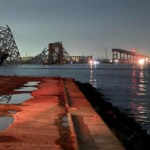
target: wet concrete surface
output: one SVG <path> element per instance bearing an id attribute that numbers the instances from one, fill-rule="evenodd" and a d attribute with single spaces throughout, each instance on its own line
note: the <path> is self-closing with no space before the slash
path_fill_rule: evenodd
<path id="1" fill-rule="evenodd" d="M 3 117 L 10 116 L 14 118 L 14 121 L 5 129 L 0 132 L 0 149 L 3 150 L 11 149 L 12 150 L 42 150 L 52 150 L 50 149 L 59 150 L 79 150 L 77 149 L 96 150 L 100 149 L 107 150 L 123 150 L 124 148 L 119 141 L 113 134 L 101 118 L 94 110 L 90 104 L 78 88 L 75 83 L 73 79 L 66 78 L 48 77 L 6 77 L 0 76 L 0 89 L 1 95 L 13 94 L 20 94 L 27 93 L 33 95 L 31 97 L 21 103 L 15 104 L 8 104 L 0 104 L 0 116 Z M 25 86 L 35 87 L 38 89 L 18 91 L 14 90 Z M 32 85 L 31 82 L 39 83 Z"/>

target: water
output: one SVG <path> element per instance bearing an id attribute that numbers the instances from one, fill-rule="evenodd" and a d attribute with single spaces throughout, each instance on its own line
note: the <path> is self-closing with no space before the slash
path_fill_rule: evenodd
<path id="1" fill-rule="evenodd" d="M 62 118 L 63 124 L 62 122 L 62 126 L 67 127 L 69 126 L 68 120 L 68 116 L 66 116 Z"/>
<path id="2" fill-rule="evenodd" d="M 22 94 L 18 94 L 6 95 L 0 95 L 0 104 L 19 104 L 33 97 L 31 95 L 30 93 L 20 93 Z"/>
<path id="3" fill-rule="evenodd" d="M 0 95 L 0 104 L 19 104 L 33 97 L 32 96 L 30 93 L 21 93 L 19 94 L 12 94 L 4 95 Z M 23 87 L 21 87 L 18 89 L 14 89 L 14 91 L 24 91 L 22 92 L 37 90 L 37 88 L 35 87 L 33 87 L 37 85 L 41 82 L 39 81 L 35 82 L 28 82 L 23 85 Z M 0 131 L 2 131 L 8 127 L 13 121 L 13 117 L 5 116 L 6 115 L 0 117 Z M 8 113 L 13 115 L 14 113 L 15 115 L 16 111 L 9 110 Z"/>
<path id="4" fill-rule="evenodd" d="M 18 89 L 14 89 L 14 91 L 30 91 L 37 90 L 39 89 L 33 86 L 37 86 L 40 82 L 41 81 L 34 81 L 32 82 L 28 82 L 23 85 L 23 87 L 19 87 Z"/>
<path id="5" fill-rule="evenodd" d="M 2 131 L 8 127 L 13 121 L 14 120 L 13 117 L 6 116 L 8 117 L 0 117 L 0 131 Z"/>
<path id="6" fill-rule="evenodd" d="M 109 101 L 115 106 L 119 108 L 122 112 L 127 114 L 132 117 L 145 129 L 147 129 L 150 135 L 150 114 L 149 116 L 150 110 L 150 65 L 141 66 L 137 65 L 119 64 L 100 64 L 96 65 L 82 64 L 83 65 L 75 64 L 68 65 L 52 65 L 48 66 L 44 65 L 31 65 L 9 66 L 0 66 L 0 75 L 5 75 L 10 76 L 14 75 L 27 76 L 53 76 L 70 77 L 82 82 L 87 82 L 91 84 L 96 88 L 101 90 L 105 95 L 105 98 Z"/>
<path id="7" fill-rule="evenodd" d="M 33 87 L 21 87 L 18 89 L 13 90 L 16 91 L 30 91 L 37 90 L 39 88 Z"/>

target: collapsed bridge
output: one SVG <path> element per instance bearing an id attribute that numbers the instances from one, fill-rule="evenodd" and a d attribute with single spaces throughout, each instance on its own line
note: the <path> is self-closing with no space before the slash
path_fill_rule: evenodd
<path id="1" fill-rule="evenodd" d="M 43 53 L 41 53 L 34 57 L 28 60 L 26 63 L 47 64 L 61 64 L 78 63 L 88 63 L 91 59 L 92 61 L 92 56 L 70 56 L 66 50 L 64 48 L 61 42 L 54 42 L 56 43 L 51 43 L 48 45 L 48 49 L 45 48 L 42 52 Z"/>
<path id="2" fill-rule="evenodd" d="M 16 64 L 21 63 L 22 59 L 21 61 L 21 56 L 18 49 L 12 33 L 10 28 L 6 25 L 6 27 L 0 27 L 0 65 L 5 64 Z"/>
<path id="3" fill-rule="evenodd" d="M 20 54 L 15 41 L 12 33 L 10 28 L 6 24 L 6 27 L 0 27 L 0 65 L 5 64 L 17 64 L 24 63 L 47 64 L 58 64 L 77 63 L 88 63 L 91 59 L 92 61 L 92 56 L 70 56 L 67 52 L 63 47 L 62 43 L 59 42 L 51 43 L 48 45 L 48 49 L 45 48 L 41 53 L 23 62 Z"/>

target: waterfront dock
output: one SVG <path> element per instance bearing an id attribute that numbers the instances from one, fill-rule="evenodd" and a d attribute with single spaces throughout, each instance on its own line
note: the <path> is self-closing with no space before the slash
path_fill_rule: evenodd
<path id="1" fill-rule="evenodd" d="M 13 117 L 14 121 L 5 129 L 0 132 L 0 149 L 3 150 L 42 150 L 64 150 L 125 150 L 121 143 L 111 131 L 102 119 L 96 112 L 92 107 L 90 103 L 79 89 L 75 83 L 73 79 L 56 77 L 20 77 L 16 76 L 10 77 L 0 76 L 0 87 L 1 95 L 10 95 L 26 93 L 29 93 L 33 96 L 21 103 L 10 104 L 11 99 L 5 103 L 0 104 L 0 117 Z M 30 88 L 35 87 L 38 88 L 31 91 L 24 87 L 28 87 Z M 34 82 L 39 83 L 35 85 L 28 84 Z M 23 89 L 21 90 L 15 90 L 17 89 Z"/>

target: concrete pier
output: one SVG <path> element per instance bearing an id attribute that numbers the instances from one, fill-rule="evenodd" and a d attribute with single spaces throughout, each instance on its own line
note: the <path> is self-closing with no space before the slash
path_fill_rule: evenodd
<path id="1" fill-rule="evenodd" d="M 64 150 L 120 150 L 124 150 L 124 148 L 120 142 L 110 130 L 99 115 L 95 112 L 91 105 L 85 97 L 78 88 L 75 83 L 73 79 L 56 77 L 16 77 L 18 76 L 10 77 L 6 77 L 0 76 L 0 85 L 1 95 L 14 94 L 27 93 L 31 93 L 32 98 L 28 99 L 22 103 L 14 104 L 0 104 L 0 117 L 12 116 L 15 120 L 6 129 L 0 132 L 0 149 L 3 150 L 42 150 Z M 33 91 L 17 91 L 13 89 L 27 86 L 26 83 L 36 81 L 41 82 L 37 85 L 33 85 L 38 89 Z M 16 111 L 16 113 L 11 113 L 12 111 Z"/>

